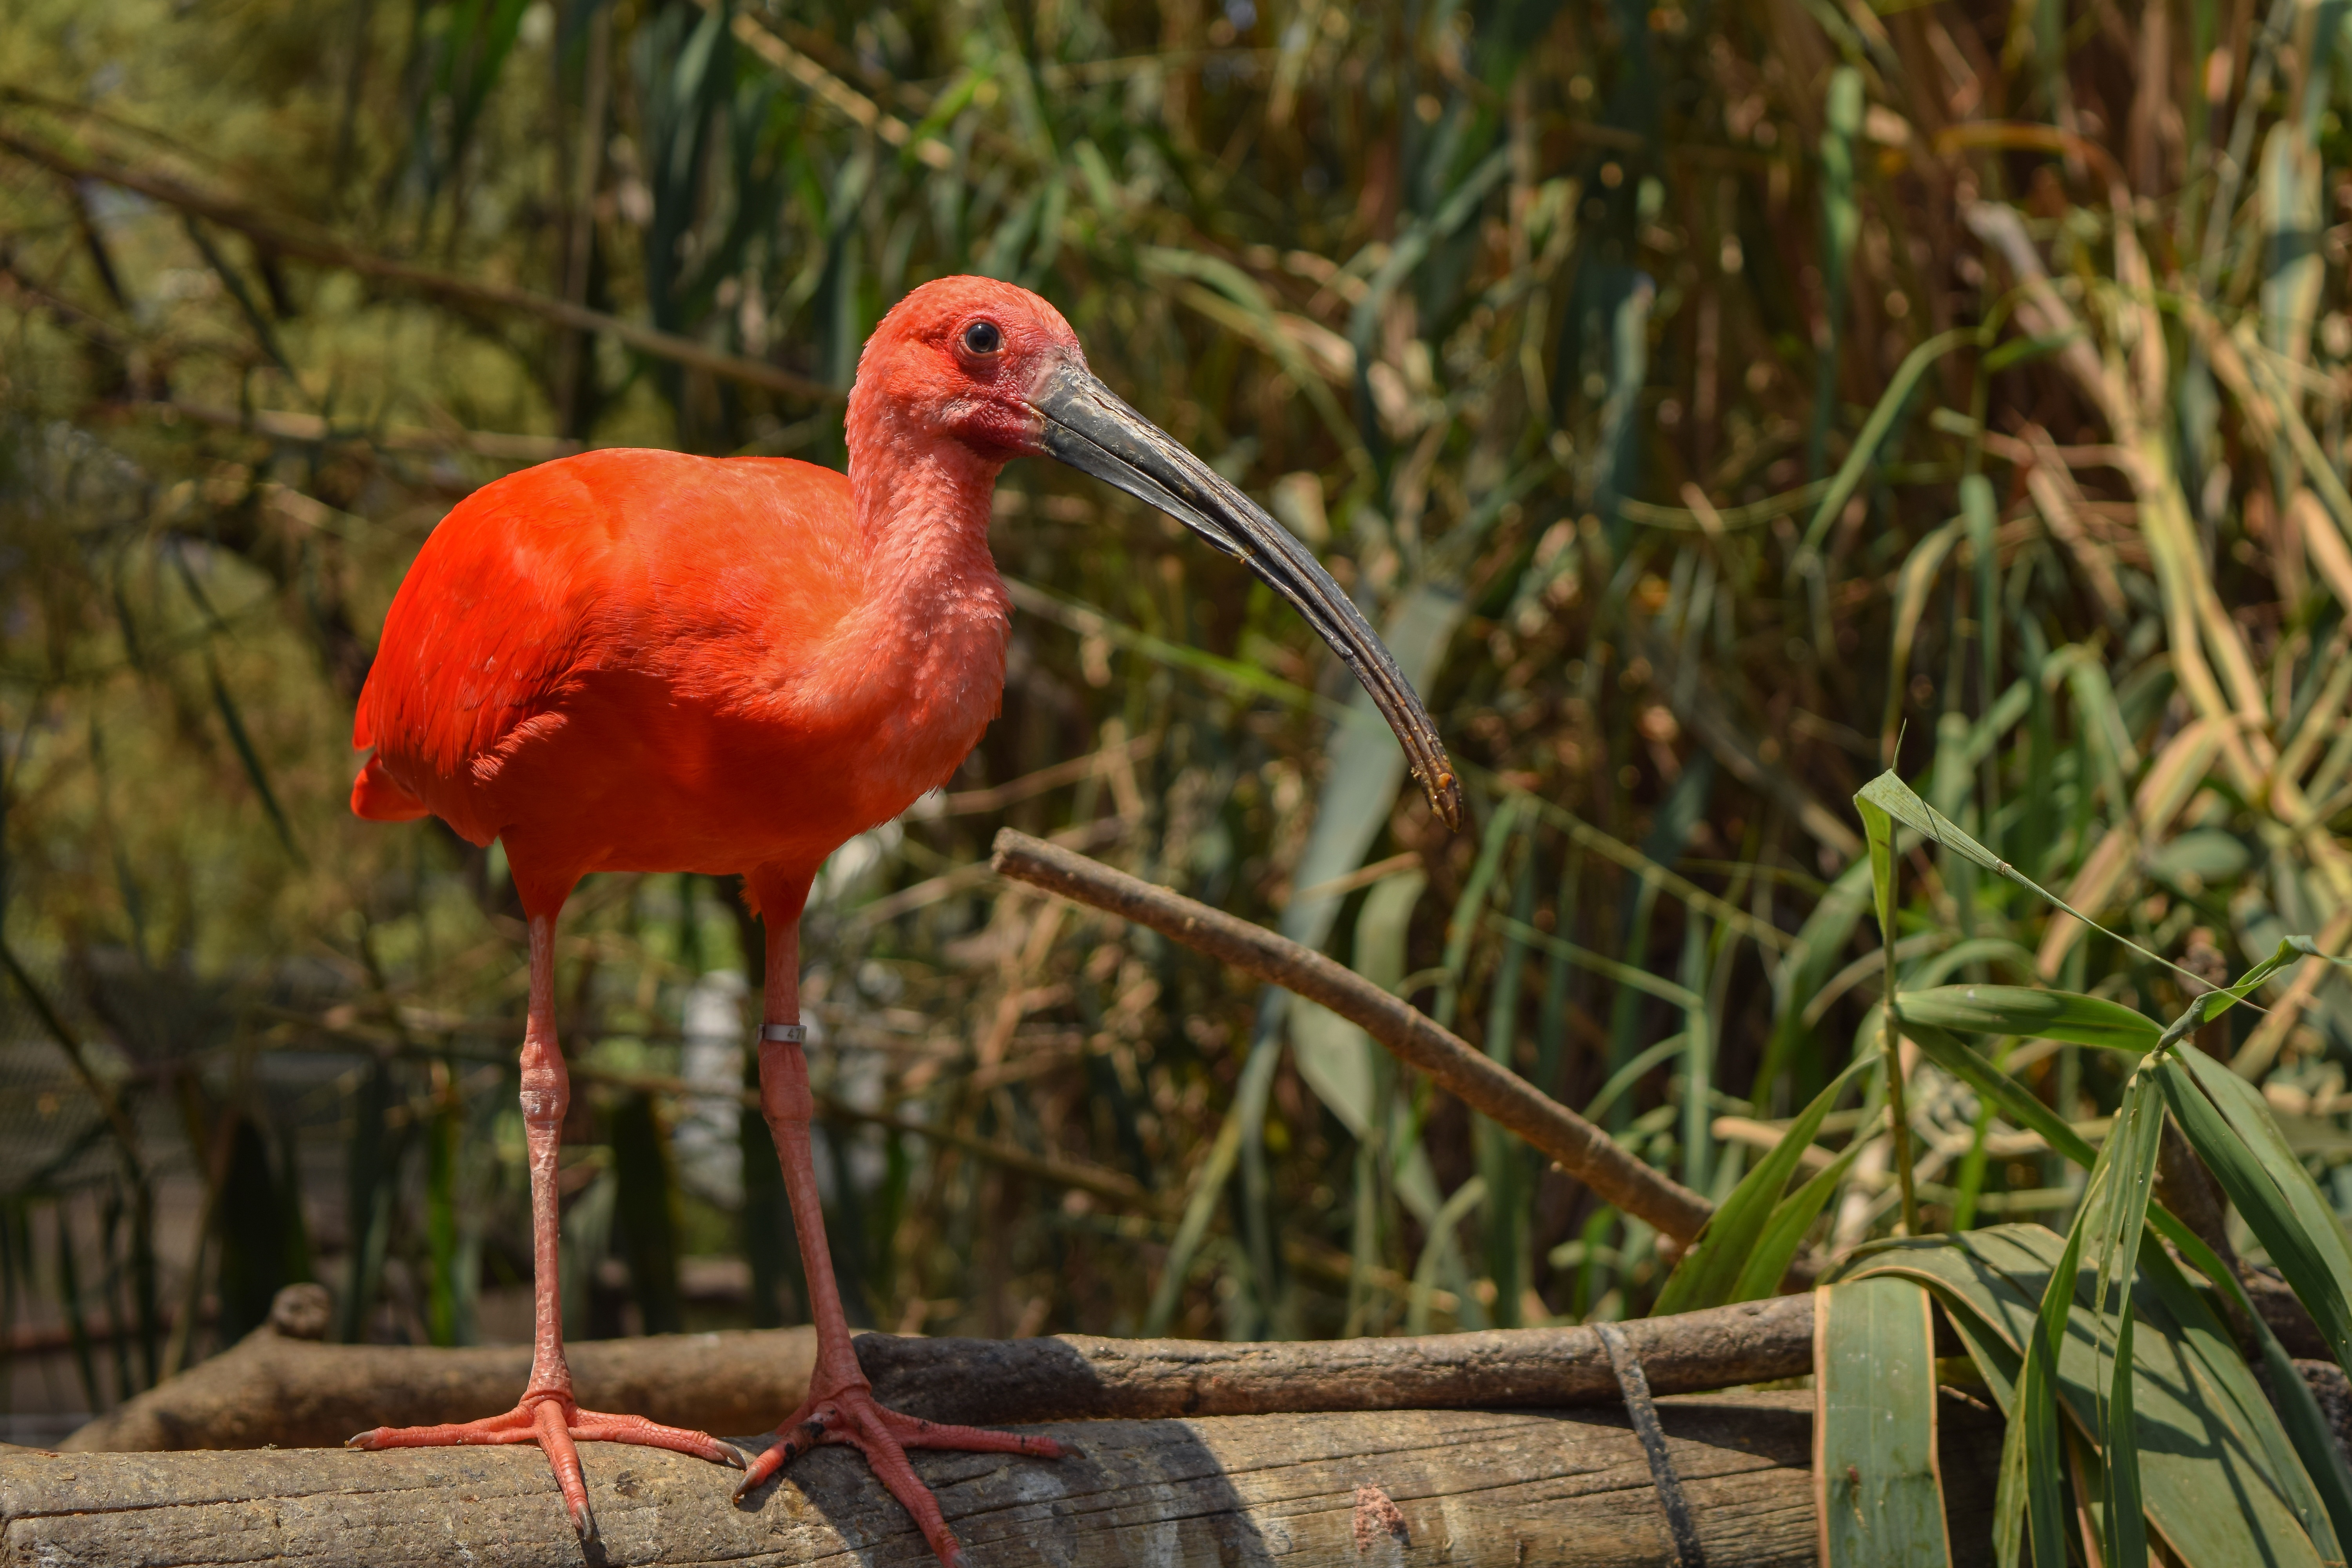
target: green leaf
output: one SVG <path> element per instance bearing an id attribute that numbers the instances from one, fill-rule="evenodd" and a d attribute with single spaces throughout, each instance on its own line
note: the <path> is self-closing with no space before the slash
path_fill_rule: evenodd
<path id="1" fill-rule="evenodd" d="M 2352 1470 L 2307 1382 L 2254 1307 L 2236 1275 L 2203 1241 L 2160 1208 L 2152 1208 L 2150 1221 L 2213 1287 L 2236 1303 L 2240 1320 L 2251 1325 L 2260 1345 L 2270 1393 L 2256 1382 L 2234 1342 L 2191 1289 L 2187 1278 L 2162 1248 L 2143 1248 L 2140 1270 L 2186 1332 L 2206 1380 L 2227 1400 L 2240 1429 L 2252 1431 L 2263 1447 L 2266 1460 L 2325 1561 L 2343 1561 L 2342 1541 L 2352 1520 Z"/>
<path id="2" fill-rule="evenodd" d="M 1774 1147 L 1747 1173 L 1685 1254 L 1659 1295 L 1652 1312 L 1659 1317 L 1732 1301 L 1746 1262 L 1756 1252 L 1779 1207 L 1782 1193 L 1821 1123 L 1853 1079 L 1880 1064 L 1875 1055 L 1854 1060 L 1802 1110 Z"/>
<path id="3" fill-rule="evenodd" d="M 2133 1400 L 2136 1377 L 2133 1352 L 2135 1315 L 2126 1294 L 2115 1342 L 2111 1377 L 2105 1415 L 2106 1440 L 2103 1443 L 2107 1563 L 2116 1568 L 2144 1568 L 2149 1560 Z"/>
<path id="4" fill-rule="evenodd" d="M 1775 1294 L 1806 1234 L 1869 1140 L 1857 1135 L 1835 1159 L 1777 1205 L 1752 1253 L 1748 1257 L 1727 1300 L 1731 1302 L 1762 1300 Z"/>
<path id="5" fill-rule="evenodd" d="M 1427 1334 L 1438 1273 L 1447 1251 L 1457 1245 L 1456 1226 L 1484 1202 L 1487 1190 L 1483 1176 L 1473 1176 L 1448 1196 L 1429 1226 L 1428 1233 L 1412 1278 L 1408 1306 L 1407 1333 L 1414 1335 Z"/>
<path id="6" fill-rule="evenodd" d="M 2200 1357 L 2206 1381 L 2234 1397 L 2240 1424 L 2263 1441 L 2273 1472 L 2286 1479 L 2288 1497 L 2329 1562 L 2342 1559 L 2336 1542 L 2352 1536 L 2352 1479 L 2330 1426 L 2303 1380 L 2232 1273 L 2193 1233 L 2162 1208 L 2150 1204 L 2147 1220 L 2210 1281 L 2238 1302 L 2242 1319 L 2254 1325 L 2278 1399 L 2277 1426 L 2271 1422 L 2269 1404 L 2253 1385 L 2234 1343 L 2215 1324 Z M 2095 1163 L 2094 1148 L 2053 1111 L 1959 1040 L 1939 1030 L 1911 1026 L 1906 1031 L 1932 1062 L 1967 1081 L 2013 1122 L 2041 1134 L 2057 1152 L 2085 1168 Z M 2175 1320 L 2189 1325 L 2193 1310 L 2203 1311 L 2162 1251 L 2142 1248 L 2139 1271 L 2161 1291 Z M 1972 1343 L 1970 1352 L 1990 1380 L 1996 1376 L 1982 1348 Z M 2158 1076 L 2169 1104 L 2172 1091 Z M 2191 1334 L 2205 1335 L 2205 1329 L 2191 1325 Z"/>
<path id="7" fill-rule="evenodd" d="M 1927 1568 L 1951 1561 L 1937 1455 L 1937 1394 L 1929 1291 L 1914 1280 L 1885 1275 L 1823 1288 L 1816 1292 L 1815 1467 L 1816 1504 L 1828 1568 L 1872 1568 L 1895 1563 Z"/>
<path id="8" fill-rule="evenodd" d="M 2340 1559 L 2317 1510 L 2318 1533 L 2306 1533 L 2294 1497 L 2308 1495 L 2289 1444 L 2219 1319 L 2158 1248 L 2147 1247 L 2133 1288 L 2132 1400 L 2147 1517 L 2174 1559 L 2197 1568 L 2225 1564 L 2317 1564 Z M 2037 1310 L 2066 1245 L 2042 1226 L 2011 1225 L 1972 1231 L 1958 1237 L 1890 1241 L 1866 1248 L 1849 1264 L 1848 1279 L 1894 1272 L 1917 1279 L 1933 1289 L 2001 1407 L 2017 1420 L 2024 1347 L 2040 1329 Z M 2091 1270 L 2075 1269 L 2054 1386 L 2061 1415 L 2081 1433 L 2095 1423 L 2105 1362 L 2089 1302 Z"/>
<path id="9" fill-rule="evenodd" d="M 2274 1123 L 2258 1090 L 2184 1042 L 2160 1065 L 2167 1100 L 2193 1149 L 2205 1162 L 2326 1337 L 2339 1364 L 2352 1365 L 2352 1261 L 2340 1224 Z"/>
<path id="10" fill-rule="evenodd" d="M 1883 944 L 1891 944 L 1895 939 L 1894 921 L 1894 875 L 1893 814 L 1870 795 L 1875 782 L 1854 797 L 1857 809 L 1864 821 L 1868 847 L 1874 911 L 1881 928 Z M 1890 773 L 1881 779 L 1892 779 Z"/>
<path id="11" fill-rule="evenodd" d="M 2162 1032 L 2158 1025 L 2137 1011 L 2117 1003 L 2082 994 L 2030 987 L 1985 984 L 1949 985 L 1901 993 L 1898 1010 L 1905 1027 L 1917 1024 L 1975 1034 L 2041 1037 L 2137 1055 L 2155 1047 Z"/>
<path id="12" fill-rule="evenodd" d="M 1806 1020 L 1807 1008 L 1837 968 L 1867 900 L 1871 867 L 1865 858 L 1852 863 L 1821 898 L 1804 921 L 1774 975 L 1775 1026 L 1758 1068 L 1753 1093 L 1759 1100 L 1769 1095 L 1812 1039 L 1812 1029 Z"/>
<path id="13" fill-rule="evenodd" d="M 2034 362 L 2057 353 L 2086 335 L 2077 324 L 2057 332 L 2039 336 L 2013 339 L 1993 349 L 1985 355 L 1981 364 L 1980 374 L 1990 376 L 2001 371 Z"/>
<path id="14" fill-rule="evenodd" d="M 2185 1037 L 2242 1001 L 2276 973 L 2307 956 L 2322 957 L 2334 963 L 2343 964 L 2345 961 L 2321 952 L 2313 939 L 2305 935 L 2283 938 L 2277 949 L 2230 986 L 2208 991 L 2195 998 L 2182 1015 L 2163 1032 L 2162 1043 L 2168 1045 Z"/>
<path id="15" fill-rule="evenodd" d="M 1878 447 L 1917 384 L 1937 359 L 1958 348 L 1984 341 L 1983 329 L 1971 327 L 1948 331 L 1918 345 L 1905 358 L 1885 389 L 1807 527 L 1799 556 L 1801 563 L 1816 557 L 1831 523 L 1855 492 Z"/>
<path id="16" fill-rule="evenodd" d="M 2204 979 L 2105 927 L 2000 858 L 1916 795 L 1890 770 L 1869 781 L 1853 798 L 1867 825 L 1873 809 L 1921 834 L 1924 837 L 2024 888 L 2149 960 L 2204 985 Z"/>

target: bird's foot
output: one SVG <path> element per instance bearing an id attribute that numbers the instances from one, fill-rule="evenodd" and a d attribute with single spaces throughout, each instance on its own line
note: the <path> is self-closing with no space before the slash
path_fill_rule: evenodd
<path id="1" fill-rule="evenodd" d="M 575 1444 L 583 1441 L 614 1442 L 665 1448 L 740 1468 L 746 1463 L 741 1452 L 706 1433 L 665 1426 L 640 1416 L 583 1411 L 566 1394 L 544 1393 L 526 1395 L 515 1409 L 502 1415 L 476 1421 L 427 1426 L 373 1428 L 349 1438 L 346 1447 L 363 1449 L 538 1443 L 550 1461 L 574 1528 L 583 1542 L 596 1540 L 597 1532 Z"/>
<path id="2" fill-rule="evenodd" d="M 1051 1458 L 1062 1458 L 1064 1447 L 1050 1437 L 931 1422 L 879 1405 L 867 1387 L 853 1384 L 822 1397 L 814 1396 L 771 1435 L 771 1445 L 750 1463 L 735 1494 L 739 1500 L 775 1475 L 793 1458 L 822 1444 L 852 1444 L 864 1454 L 873 1472 L 912 1517 L 945 1568 L 957 1568 L 962 1554 L 929 1487 L 916 1475 L 905 1454 L 908 1448 L 995 1452 Z"/>

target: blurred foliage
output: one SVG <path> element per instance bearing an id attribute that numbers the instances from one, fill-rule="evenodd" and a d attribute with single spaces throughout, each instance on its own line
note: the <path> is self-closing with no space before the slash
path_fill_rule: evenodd
<path id="1" fill-rule="evenodd" d="M 993 543 L 1018 604 L 1005 709 L 950 792 L 840 852 L 806 918 L 830 1224 L 856 1320 L 929 1331 L 1339 1334 L 1637 1314 L 1664 1283 L 1654 1237 L 1392 1068 L 1346 1025 L 1254 992 L 1187 952 L 991 881 L 979 864 L 1000 824 L 1046 833 L 1345 956 L 1717 1197 L 1879 1032 L 1879 987 L 2036 979 L 2168 1020 L 2194 984 L 1963 858 L 1908 848 L 1897 942 L 1878 949 L 1853 790 L 1887 766 L 2005 860 L 2157 953 L 2221 979 L 2294 931 L 2350 938 L 2352 498 L 2345 492 L 2347 161 L 2342 4 L 1601 3 L 735 5 L 534 0 L 16 1 L 0 18 L 0 912 L 12 975 L 0 1114 L 0 1314 L 60 1302 L 94 1404 L 248 1327 L 274 1284 L 316 1271 L 341 1294 L 341 1332 L 460 1342 L 529 1261 L 512 1058 L 522 1008 L 522 923 L 499 853 L 348 816 L 350 710 L 402 567 L 452 501 L 503 472 L 593 443 L 842 458 L 839 396 L 872 323 L 911 284 L 973 270 L 1036 287 L 1069 316 L 1101 374 L 1316 544 L 1426 691 L 1468 779 L 1474 826 L 1448 837 L 1402 782 L 1392 740 L 1347 721 L 1351 685 L 1270 593 L 1122 497 L 1041 463 L 1007 472 Z M 798 1273 L 763 1127 L 737 1100 L 757 953 L 733 889 L 700 878 L 604 876 L 566 910 L 560 988 L 580 1100 L 566 1156 L 567 1327 L 576 1332 L 797 1315 Z M 2074 1211 L 2083 1176 L 1956 1075 L 1919 1062 L 1902 1098 L 1913 1179 L 1893 1179 L 1882 1089 L 1815 1124 L 1848 1153 L 1790 1241 L 1841 1253 L 1896 1226 L 1906 1186 L 1929 1230 Z M 2340 1202 L 2352 1197 L 2352 1008 L 2292 969 L 2206 1046 L 2263 1087 Z M 2031 1032 L 1993 1047 L 2040 1104 L 2079 1124 L 2114 1109 L 2127 1068 Z M 194 1267 L 158 1271 L 155 1193 L 175 1180 L 202 1193 Z M 712 1257 L 748 1265 L 748 1307 L 692 1288 Z"/>

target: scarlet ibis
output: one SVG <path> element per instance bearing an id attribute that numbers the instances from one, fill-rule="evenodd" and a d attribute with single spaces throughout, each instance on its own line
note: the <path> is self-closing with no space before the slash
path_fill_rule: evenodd
<path id="1" fill-rule="evenodd" d="M 655 1445 L 746 1468 L 738 1498 L 816 1443 L 854 1443 L 947 1563 L 959 1548 L 903 1450 L 925 1447 L 1057 1457 L 1052 1439 L 924 1422 L 879 1406 L 853 1352 L 823 1226 L 809 1132 L 813 1107 L 797 996 L 798 921 L 814 872 L 850 837 L 893 817 L 956 771 L 1002 703 L 1010 605 L 987 542 L 994 479 L 1014 456 L 1048 455 L 1140 498 L 1246 563 L 1301 612 L 1361 680 L 1398 735 L 1437 813 L 1455 824 L 1459 792 L 1433 721 L 1370 626 L 1308 552 L 1242 493 L 1092 376 L 1074 332 L 1055 308 L 1024 289 L 975 277 L 919 287 L 888 313 L 864 348 L 846 413 L 847 474 L 774 458 L 713 459 L 656 450 L 593 451 L 514 474 L 470 495 L 434 530 L 396 593 L 356 715 L 354 749 L 375 748 L 354 782 L 353 811 L 380 822 L 436 815 L 478 846 L 501 840 L 528 921 L 530 988 L 520 1078 L 531 1174 L 536 1350 L 527 1387 L 511 1413 L 457 1426 L 373 1429 L 350 1440 L 360 1448 L 537 1442 L 546 1453 L 582 1539 L 594 1535 L 576 1441 Z M 555 1174 L 569 1086 L 553 1013 L 554 930 L 568 894 L 591 871 L 740 873 L 765 929 L 767 980 L 759 1047 L 762 1111 L 775 1137 L 820 1346 L 807 1397 L 750 1462 L 709 1436 L 577 1406 L 561 1339 Z"/>

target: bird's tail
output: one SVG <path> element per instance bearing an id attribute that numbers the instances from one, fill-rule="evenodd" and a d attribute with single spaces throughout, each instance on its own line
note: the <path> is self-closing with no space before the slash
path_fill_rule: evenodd
<path id="1" fill-rule="evenodd" d="M 370 756 L 355 780 L 351 797 L 351 806 L 355 815 L 365 819 L 384 822 L 399 822 L 417 819 L 429 814 L 429 807 L 391 776 L 383 767 L 380 753 Z"/>

